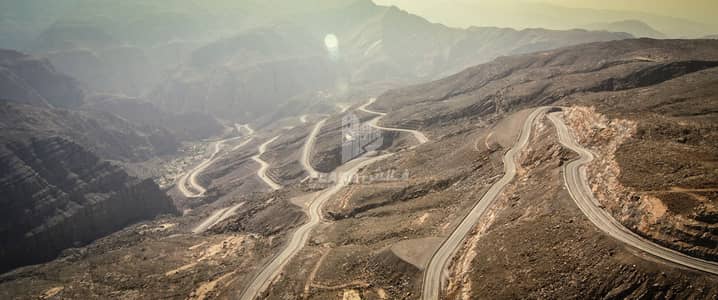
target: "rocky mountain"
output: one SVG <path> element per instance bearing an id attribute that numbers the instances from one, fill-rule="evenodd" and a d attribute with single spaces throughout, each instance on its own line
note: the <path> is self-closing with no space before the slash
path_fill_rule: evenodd
<path id="1" fill-rule="evenodd" d="M 155 105 L 147 101 L 141 99 L 114 95 L 95 95 L 88 97 L 87 102 L 81 109 L 85 110 L 110 113 L 118 116 L 146 130 L 156 130 L 159 128 L 166 130 L 179 140 L 189 141 L 200 140 L 220 134 L 225 128 L 217 119 L 210 115 L 197 112 L 191 112 L 179 114 L 169 113 L 160 109 Z"/>
<path id="2" fill-rule="evenodd" d="M 123 161 L 143 161 L 161 155 L 174 153 L 179 145 L 177 139 L 172 133 L 165 129 L 157 127 L 139 127 L 111 113 L 93 111 L 46 108 L 7 102 L 0 104 L 0 127 L 5 133 L 19 134 L 27 136 L 42 137 L 59 135 L 69 138 L 105 159 Z"/>
<path id="3" fill-rule="evenodd" d="M 224 118 L 238 120 L 247 119 L 269 113 L 295 95 L 307 92 L 333 88 L 338 76 L 340 65 L 331 61 L 327 55 L 320 39 L 300 31 L 284 28 L 251 30 L 232 38 L 212 43 L 193 52 L 187 64 L 156 88 L 149 97 L 162 108 L 174 112 L 199 112 L 210 113 Z"/>
<path id="4" fill-rule="evenodd" d="M 595 30 L 604 30 L 612 32 L 625 32 L 630 34 L 636 37 L 659 38 L 665 38 L 666 35 L 656 30 L 649 25 L 639 20 L 625 20 L 623 21 L 612 22 L 606 23 L 596 23 L 587 25 L 581 27 L 586 29 Z"/>
<path id="5" fill-rule="evenodd" d="M 59 70 L 78 79 L 84 89 L 95 93 L 124 95 L 144 98 L 171 113 L 200 112 L 231 120 L 249 121 L 290 106 L 308 107 L 330 99 L 343 101 L 357 94 L 377 94 L 385 88 L 435 79 L 503 55 L 525 53 L 588 42 L 629 38 L 629 34 L 585 31 L 518 30 L 493 28 L 456 29 L 433 23 L 394 7 L 379 6 L 369 0 L 315 1 L 309 6 L 285 0 L 269 1 L 240 1 L 229 4 L 221 1 L 178 1 L 171 6 L 137 0 L 115 3 L 80 0 L 60 0 L 65 4 L 56 10 L 40 9 L 41 3 L 32 0 L 23 6 L 8 5 L 6 21 L 10 32 L 31 20 L 32 40 L 15 47 L 49 59 Z M 273 115 L 272 118 L 282 118 L 286 115 Z"/>
<path id="6" fill-rule="evenodd" d="M 0 99 L 17 101 L 23 103 L 27 103 L 39 106 L 72 108 L 80 106 L 83 102 L 84 92 L 73 78 L 56 71 L 54 67 L 46 60 L 36 58 L 16 51 L 0 49 Z"/>
<path id="7" fill-rule="evenodd" d="M 71 48 L 67 50 L 58 50 L 43 54 L 59 70 L 76 78 L 87 90 L 108 93 L 123 94 L 133 96 L 139 96 L 143 94 L 159 81 L 160 67 L 148 55 L 144 49 L 131 46 L 120 46 L 116 47 L 101 47 L 95 51 L 88 48 Z"/>
<path id="8" fill-rule="evenodd" d="M 35 137 L 21 137 L 10 134 L 3 129 L 2 145 L 0 145 L 0 167 L 2 176 L 0 180 L 0 190 L 2 194 L 2 220 L 0 227 L 1 248 L 0 253 L 0 271 L 4 272 L 15 267 L 43 262 L 52 259 L 64 249 L 83 245 L 132 223 L 175 211 L 171 201 L 152 180 L 140 180 L 130 177 L 120 168 L 100 159 L 80 145 L 58 136 Z"/>
<path id="9" fill-rule="evenodd" d="M 179 144 L 174 134 L 160 126 L 137 125 L 112 113 L 99 110 L 89 110 L 83 106 L 85 96 L 75 80 L 56 71 L 48 61 L 9 50 L 0 50 L 0 68 L 5 76 L 0 79 L 0 99 L 0 157 L 2 205 L 0 268 L 2 272 L 23 265 L 39 263 L 55 258 L 63 249 L 80 246 L 120 229 L 131 223 L 149 219 L 161 214 L 174 213 L 175 209 L 170 198 L 151 180 L 143 180 L 129 176 L 122 167 L 111 164 L 108 160 L 127 162 L 141 161 L 175 152 Z M 206 134 L 201 130 L 216 130 L 208 120 L 209 127 L 191 131 L 187 134 Z"/>
<path id="10" fill-rule="evenodd" d="M 149 97 L 166 110 L 199 111 L 215 114 L 225 118 L 245 118 L 266 113 L 292 102 L 292 96 L 320 92 L 337 99 L 344 99 L 360 91 L 375 93 L 381 88 L 430 80 L 503 55 L 525 53 L 588 42 L 630 38 L 626 33 L 592 32 L 582 30 L 558 31 L 535 29 L 518 31 L 512 29 L 484 28 L 456 29 L 428 22 L 424 19 L 393 7 L 378 6 L 369 1 L 362 0 L 318 12 L 279 17 L 274 17 L 281 25 L 253 28 L 231 38 L 212 43 L 193 52 L 187 62 L 168 79 L 158 86 Z M 306 101 L 317 101 L 317 96 Z"/>
<path id="11" fill-rule="evenodd" d="M 451 1 L 449 6 L 446 1 L 436 0 L 419 1 L 405 0 L 377 0 L 376 3 L 390 3 L 422 16 L 427 16 L 430 20 L 455 27 L 490 26 L 521 28 L 544 28 L 560 30 L 566 30 L 574 28 L 583 28 L 588 24 L 606 24 L 628 20 L 639 20 L 672 38 L 697 38 L 715 31 L 715 23 L 705 21 L 710 18 L 696 19 L 667 14 L 662 15 L 647 12 L 639 7 L 647 4 L 635 2 L 623 5 L 621 10 L 591 8 L 587 5 L 583 7 L 573 4 L 569 1 L 502 1 L 496 0 L 474 1 Z M 691 7 L 693 9 L 710 7 L 708 1 Z M 593 7 L 616 7 L 615 3 L 605 5 L 597 4 Z M 669 2 L 656 5 L 666 7 Z"/>
<path id="12" fill-rule="evenodd" d="M 174 152 L 178 146 L 177 137 L 158 122 L 152 124 L 139 122 L 130 123 L 139 120 L 123 119 L 119 108 L 90 110 L 85 107 L 85 95 L 75 79 L 56 71 L 48 61 L 10 50 L 0 50 L 2 57 L 0 61 L 0 73 L 6 75 L 0 79 L 0 86 L 7 87 L 0 90 L 0 114 L 3 118 L 0 122 L 0 126 L 5 132 L 22 134 L 28 136 L 51 136 L 58 135 L 67 137 L 93 151 L 105 159 L 125 161 L 139 161 Z M 205 137 L 221 130 L 215 120 L 209 118 L 204 122 L 208 126 L 198 126 L 195 131 L 177 130 L 185 138 Z M 183 122 L 182 118 L 193 118 L 186 116 L 165 125 L 176 124 L 180 127 Z M 97 101 L 92 101 L 88 106 L 98 106 Z"/>
<path id="13" fill-rule="evenodd" d="M 578 106 L 592 109 L 574 112 L 574 125 L 588 144 L 598 147 L 597 153 L 604 153 L 607 158 L 594 166 L 595 186 L 604 190 L 597 196 L 613 214 L 629 228 L 664 245 L 697 256 L 716 260 L 715 211 L 717 207 L 712 195 L 716 177 L 710 166 L 715 162 L 716 145 L 712 133 L 716 123 L 714 89 L 718 64 L 718 42 L 707 40 L 665 40 L 638 39 L 601 43 L 595 43 L 526 55 L 500 58 L 490 63 L 474 67 L 442 80 L 388 92 L 379 98 L 375 107 L 381 111 L 393 111 L 386 119 L 386 126 L 421 129 L 439 136 L 447 134 L 446 129 L 481 118 L 492 119 L 529 107 L 544 105 Z M 611 128 L 622 122 L 634 123 L 636 133 L 627 137 L 619 136 L 629 128 Z M 613 177 L 605 174 L 614 174 L 617 167 L 621 176 Z M 595 131 L 605 125 L 607 130 Z M 610 121 L 598 121 L 605 117 Z"/>

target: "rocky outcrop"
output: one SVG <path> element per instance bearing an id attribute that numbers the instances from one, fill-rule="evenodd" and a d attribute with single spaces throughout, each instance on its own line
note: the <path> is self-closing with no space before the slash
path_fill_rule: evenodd
<path id="1" fill-rule="evenodd" d="M 567 120 L 576 136 L 582 144 L 589 145 L 597 156 L 587 169 L 589 183 L 596 198 L 615 218 L 629 229 L 662 245 L 699 257 L 715 260 L 718 256 L 718 238 L 715 233 L 718 232 L 718 210 L 711 200 L 715 193 L 712 184 L 705 189 L 694 189 L 678 186 L 671 186 L 672 182 L 664 179 L 658 182 L 646 178 L 642 182 L 657 185 L 653 191 L 649 189 L 650 185 L 638 185 L 630 179 L 636 176 L 637 170 L 628 161 L 633 161 L 637 155 L 651 157 L 645 150 L 626 154 L 626 148 L 657 142 L 642 136 L 640 143 L 636 138 L 638 126 L 636 121 L 616 119 L 610 119 L 593 108 L 575 107 L 567 110 Z M 680 171 L 679 165 L 667 166 Z M 660 174 L 666 174 L 662 170 L 655 170 Z M 684 178 L 681 174 L 676 174 L 678 178 Z M 650 165 L 650 161 L 643 164 Z"/>
<path id="2" fill-rule="evenodd" d="M 79 145 L 61 137 L 34 138 L 23 138 L 5 137 L 0 148 L 0 192 L 3 196 L 0 203 L 3 208 L 0 213 L 0 271 L 6 271 L 15 267 L 51 260 L 64 249 L 85 244 L 134 222 L 149 219 L 161 214 L 174 213 L 175 209 L 170 200 L 152 180 L 141 180 L 131 177 L 120 168 L 100 159 Z"/>

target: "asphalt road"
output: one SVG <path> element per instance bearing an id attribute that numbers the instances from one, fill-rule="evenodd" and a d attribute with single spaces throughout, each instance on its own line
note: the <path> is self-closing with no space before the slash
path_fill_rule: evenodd
<path id="1" fill-rule="evenodd" d="M 305 245 L 312 231 L 321 221 L 321 210 L 324 204 L 335 194 L 348 185 L 352 177 L 362 168 L 387 157 L 393 154 L 385 154 L 385 155 L 368 158 L 361 158 L 353 161 L 345 165 L 348 170 L 341 172 L 337 182 L 331 187 L 320 192 L 316 198 L 311 203 L 308 209 L 309 221 L 297 229 L 292 235 L 291 239 L 281 253 L 276 256 L 253 280 L 251 284 L 241 294 L 240 299 L 247 300 L 257 299 L 270 286 L 272 282 L 282 271 L 285 266 Z"/>
<path id="2" fill-rule="evenodd" d="M 202 233 L 215 225 L 236 214 L 238 209 L 246 203 L 242 202 L 234 206 L 221 209 L 219 209 L 207 218 L 201 223 L 192 230 L 193 233 L 196 234 Z"/>
<path id="3" fill-rule="evenodd" d="M 342 166 L 337 171 L 339 175 L 336 182 L 329 188 L 319 192 L 317 196 L 310 204 L 308 209 L 309 221 L 303 225 L 293 233 L 291 238 L 284 250 L 279 254 L 267 265 L 262 270 L 253 280 L 251 284 L 241 294 L 240 299 L 247 300 L 257 299 L 272 283 L 272 281 L 280 275 L 284 267 L 305 245 L 312 231 L 321 221 L 321 211 L 324 204 L 335 194 L 350 183 L 351 180 L 358 171 L 364 167 L 393 155 L 394 154 L 385 154 L 380 156 L 370 157 L 363 157 L 353 160 Z M 376 122 L 386 114 L 371 111 L 365 108 L 376 100 L 371 98 L 368 103 L 358 109 L 380 116 L 371 121 L 376 129 L 385 130 L 409 132 L 413 134 L 422 145 L 429 140 L 423 133 L 412 130 L 393 128 L 388 128 L 377 126 Z M 314 140 L 325 120 L 323 120 L 316 125 L 306 144 L 303 155 L 302 160 L 308 163 L 308 157 L 310 152 L 310 148 L 306 146 L 314 143 Z"/>
<path id="4" fill-rule="evenodd" d="M 525 121 L 518 139 L 512 148 L 504 155 L 503 160 L 505 172 L 503 176 L 498 182 L 494 183 L 491 187 L 464 218 L 461 222 L 433 255 L 425 271 L 424 275 L 422 291 L 422 299 L 439 300 L 444 283 L 448 276 L 447 271 L 449 263 L 454 255 L 461 245 L 465 238 L 485 212 L 508 183 L 512 181 L 516 174 L 516 156 L 525 148 L 528 143 L 533 124 L 539 115 L 545 113 L 548 108 L 538 108 L 531 113 Z"/>
<path id="5" fill-rule="evenodd" d="M 316 138 L 327 119 L 323 119 L 316 124 L 306 141 L 303 150 L 301 158 L 301 163 L 303 167 L 307 173 L 310 178 L 319 178 L 319 172 L 314 169 L 310 163 L 311 153 L 313 146 L 316 141 Z"/>
<path id="6" fill-rule="evenodd" d="M 612 215 L 601 207 L 588 185 L 586 178 L 586 173 L 583 167 L 594 159 L 593 153 L 579 145 L 571 134 L 561 118 L 559 117 L 560 113 L 552 113 L 548 116 L 555 126 L 557 130 L 560 143 L 565 147 L 579 154 L 580 158 L 564 165 L 563 170 L 564 183 L 574 201 L 587 218 L 598 228 L 612 237 L 628 245 L 664 261 L 692 269 L 718 275 L 718 263 L 692 257 L 677 251 L 661 246 L 642 237 L 633 232 L 614 219 Z"/>
<path id="7" fill-rule="evenodd" d="M 389 131 L 394 131 L 411 133 L 415 137 L 419 144 L 423 144 L 429 141 L 429 140 L 422 132 L 414 130 L 398 128 L 392 128 L 380 126 L 378 124 L 379 120 L 387 114 L 370 110 L 367 107 L 375 102 L 377 98 L 372 98 L 366 103 L 357 109 L 372 114 L 378 115 L 378 117 L 371 120 L 369 123 L 370 126 L 377 129 Z"/>
<path id="8" fill-rule="evenodd" d="M 221 140 L 216 142 L 211 146 L 214 150 L 210 156 L 195 167 L 180 177 L 176 184 L 180 192 L 187 198 L 195 198 L 202 197 L 207 190 L 198 182 L 197 177 L 219 157 L 218 155 L 224 143 L 238 139 L 243 138 L 243 136 Z M 240 148 L 250 142 L 254 138 L 250 137 L 250 138 L 234 148 L 233 150 Z"/>
<path id="9" fill-rule="evenodd" d="M 277 136 L 260 145 L 258 149 L 258 154 L 257 154 L 251 158 L 260 164 L 260 168 L 257 171 L 257 176 L 261 179 L 273 190 L 278 190 L 282 187 L 266 175 L 267 171 L 269 168 L 269 164 L 260 158 L 265 153 L 268 146 L 270 144 L 277 140 L 280 136 Z"/>

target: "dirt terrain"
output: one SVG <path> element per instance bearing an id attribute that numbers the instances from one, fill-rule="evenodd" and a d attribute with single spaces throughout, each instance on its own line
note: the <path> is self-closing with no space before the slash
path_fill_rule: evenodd
<path id="1" fill-rule="evenodd" d="M 518 297 L 539 298 L 583 298 L 632 299 L 697 298 L 710 299 L 718 296 L 717 278 L 673 268 L 652 261 L 602 234 L 579 211 L 563 187 L 559 166 L 576 156 L 561 147 L 557 142 L 554 128 L 546 121 L 537 127 L 531 146 L 522 157 L 523 174 L 511 186 L 506 189 L 489 216 L 477 226 L 475 233 L 465 246 L 455 263 L 448 298 L 495 299 L 510 299 Z"/>
<path id="2" fill-rule="evenodd" d="M 597 161 L 593 171 L 596 185 L 609 183 L 612 188 L 602 194 L 604 203 L 614 214 L 616 218 L 635 231 L 660 243 L 693 255 L 714 260 L 718 259 L 718 237 L 712 234 L 718 227 L 718 200 L 716 192 L 718 188 L 716 123 L 718 119 L 714 108 L 718 72 L 715 68 L 665 82 L 650 89 L 636 90 L 614 93 L 600 93 L 578 97 L 580 105 L 593 104 L 595 109 L 576 109 L 573 114 L 574 126 L 578 136 L 601 153 L 606 153 L 606 160 Z M 611 140 L 620 140 L 619 144 L 611 145 Z M 628 105 L 632 105 L 632 110 L 622 109 Z M 580 120 L 595 120 L 591 124 Z"/>

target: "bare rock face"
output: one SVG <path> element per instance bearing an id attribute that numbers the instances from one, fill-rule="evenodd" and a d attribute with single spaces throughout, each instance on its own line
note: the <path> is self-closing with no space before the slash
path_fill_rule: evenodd
<path id="1" fill-rule="evenodd" d="M 131 177 L 120 168 L 102 160 L 76 143 L 60 137 L 41 138 L 7 138 L 0 147 L 0 192 L 3 196 L 0 200 L 3 209 L 0 213 L 0 272 L 20 266 L 51 260 L 64 249 L 85 244 L 134 222 L 149 219 L 161 214 L 174 213 L 175 209 L 170 200 L 152 180 L 141 180 Z"/>

